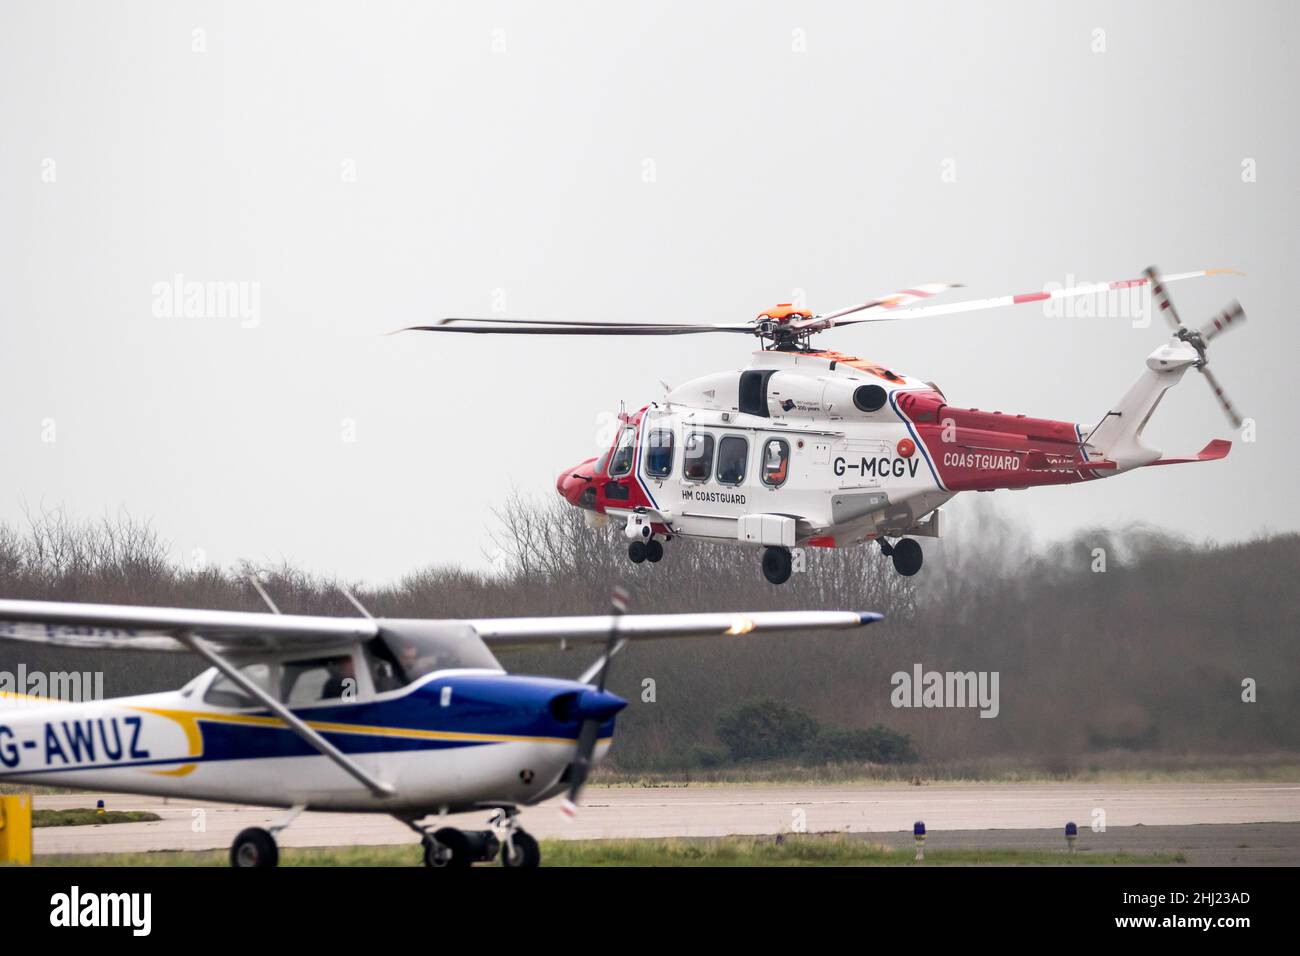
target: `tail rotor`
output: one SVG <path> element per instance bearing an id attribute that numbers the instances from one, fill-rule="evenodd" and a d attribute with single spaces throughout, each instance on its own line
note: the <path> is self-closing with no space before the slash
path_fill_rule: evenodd
<path id="1" fill-rule="evenodd" d="M 1170 326 L 1175 338 L 1190 345 L 1196 351 L 1198 358 L 1194 366 L 1204 377 L 1225 414 L 1235 428 L 1240 428 L 1243 420 L 1216 377 L 1208 369 L 1208 343 L 1230 329 L 1245 322 L 1245 313 L 1240 304 L 1235 300 L 1199 329 L 1192 329 L 1184 325 L 1166 290 L 1164 282 L 1154 267 L 1147 267 L 1145 274 L 1158 310 L 1164 315 Z"/>

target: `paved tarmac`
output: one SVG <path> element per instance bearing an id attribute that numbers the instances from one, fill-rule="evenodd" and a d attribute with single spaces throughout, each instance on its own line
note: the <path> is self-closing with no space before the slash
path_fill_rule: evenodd
<path id="1" fill-rule="evenodd" d="M 784 833 L 797 829 L 878 835 L 882 842 L 908 840 L 913 821 L 925 820 L 932 846 L 1056 846 L 1067 821 L 1075 821 L 1088 844 L 1116 849 L 1187 849 L 1179 841 L 1200 847 L 1209 862 L 1229 862 L 1233 849 L 1253 859 L 1238 862 L 1300 862 L 1300 784 L 1242 783 L 1206 784 L 1058 784 L 834 785 L 745 785 L 640 787 L 589 787 L 576 820 L 565 818 L 556 802 L 522 811 L 521 824 L 539 838 L 703 837 Z M 158 822 L 36 829 L 34 839 L 35 854 L 119 852 L 225 848 L 240 829 L 273 823 L 285 815 L 282 810 L 121 795 L 87 793 L 83 795 L 39 795 L 34 801 L 38 810 L 92 806 L 100 798 L 113 810 L 151 810 L 163 818 Z M 304 813 L 278 837 L 280 845 L 300 847 L 415 843 L 415 835 L 399 822 L 383 816 L 333 813 Z M 485 827 L 486 813 L 449 816 L 445 824 L 470 829 Z M 1134 836 L 1122 844 L 1112 843 L 1120 835 L 1161 827 L 1159 846 L 1148 845 Z M 1288 826 L 1238 829 L 1243 825 L 1292 824 Z"/>

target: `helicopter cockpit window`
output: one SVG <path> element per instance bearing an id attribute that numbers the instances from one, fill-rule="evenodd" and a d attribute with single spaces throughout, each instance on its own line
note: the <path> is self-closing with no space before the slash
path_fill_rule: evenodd
<path id="1" fill-rule="evenodd" d="M 782 439 L 771 438 L 764 442 L 763 449 L 761 477 L 764 484 L 770 487 L 779 487 L 784 484 L 788 476 L 790 450 L 788 442 Z"/>
<path id="2" fill-rule="evenodd" d="M 701 433 L 690 433 L 685 440 L 683 476 L 688 480 L 702 482 L 708 480 L 712 470 L 714 450 L 714 439 L 712 435 Z"/>
<path id="3" fill-rule="evenodd" d="M 719 444 L 717 463 L 717 479 L 720 484 L 737 485 L 744 483 L 746 473 L 746 461 L 748 454 L 748 441 L 742 437 L 731 435 L 722 438 Z"/>
<path id="4" fill-rule="evenodd" d="M 612 477 L 619 477 L 627 475 L 631 470 L 633 457 L 635 436 L 635 428 L 629 425 L 623 429 L 620 435 L 614 453 L 609 462 L 608 475 Z"/>
<path id="5" fill-rule="evenodd" d="M 649 432 L 644 461 L 646 474 L 652 477 L 665 478 L 671 474 L 673 462 L 673 432 L 668 429 L 654 429 Z"/>

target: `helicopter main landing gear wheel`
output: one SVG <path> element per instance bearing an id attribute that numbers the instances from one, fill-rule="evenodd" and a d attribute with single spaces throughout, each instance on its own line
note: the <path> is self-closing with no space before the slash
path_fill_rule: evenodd
<path id="1" fill-rule="evenodd" d="M 241 831 L 232 843 L 230 854 L 231 867 L 242 868 L 253 868 L 274 867 L 278 866 L 278 847 L 274 838 L 270 832 L 260 827 L 252 827 Z"/>
<path id="2" fill-rule="evenodd" d="M 657 539 L 653 538 L 644 542 L 639 540 L 631 542 L 628 546 L 628 556 L 630 561 L 635 564 L 640 564 L 647 561 L 657 563 L 664 557 L 664 551 L 663 544 Z"/>
<path id="3" fill-rule="evenodd" d="M 923 552 L 920 544 L 912 538 L 902 538 L 891 546 L 881 538 L 882 551 L 885 555 L 891 557 L 896 571 L 899 575 L 907 577 L 914 575 L 921 569 L 923 562 Z"/>
<path id="4" fill-rule="evenodd" d="M 780 585 L 788 581 L 792 572 L 792 557 L 790 551 L 783 547 L 767 547 L 764 551 L 762 559 L 762 566 L 763 574 L 767 581 L 774 585 Z"/>

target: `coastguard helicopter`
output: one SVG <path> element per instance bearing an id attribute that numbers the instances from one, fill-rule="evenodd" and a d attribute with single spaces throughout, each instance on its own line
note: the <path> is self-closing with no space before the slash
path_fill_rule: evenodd
<path id="1" fill-rule="evenodd" d="M 1192 457 L 1168 457 L 1142 442 L 1142 432 L 1159 401 L 1190 367 L 1201 373 L 1235 428 L 1243 422 L 1208 367 L 1208 343 L 1245 317 L 1235 301 L 1199 330 L 1184 326 L 1166 290 L 1167 283 L 1234 271 L 1219 268 L 1162 276 L 1150 267 L 1138 278 L 946 304 L 914 305 L 957 286 L 948 282 L 919 286 L 822 315 L 784 303 L 749 322 L 713 324 L 550 321 L 451 318 L 401 331 L 546 335 L 680 335 L 718 332 L 755 335 L 762 345 L 746 368 L 712 374 L 687 382 L 631 415 L 620 412 L 618 432 L 606 453 L 561 472 L 555 485 L 561 497 L 599 523 L 613 519 L 623 524 L 632 563 L 661 561 L 664 543 L 678 537 L 762 548 L 762 572 L 773 585 L 789 580 L 795 547 L 844 548 L 875 540 L 901 576 L 915 575 L 924 561 L 918 538 L 939 536 L 939 507 L 959 492 L 1087 482 L 1145 466 L 1223 459 L 1231 442 L 1215 439 Z M 953 406 L 938 385 L 859 357 L 812 347 L 815 333 L 857 324 L 951 314 L 1110 292 L 1146 286 L 1171 327 L 1173 338 L 1146 357 L 1146 370 L 1126 394 L 1094 423 L 1060 421 Z"/>
<path id="2" fill-rule="evenodd" d="M 348 618 L 0 599 L 0 639 L 68 647 L 193 653 L 212 666 L 177 691 L 87 702 L 66 702 L 0 691 L 0 781 L 290 808 L 284 820 L 269 828 L 250 827 L 236 835 L 229 854 L 233 867 L 269 867 L 279 863 L 275 835 L 306 809 L 390 814 L 421 835 L 425 866 L 456 869 L 498 857 L 506 868 L 536 867 L 541 859 L 537 841 L 517 825 L 518 810 L 564 794 L 566 812 L 574 812 L 590 770 L 606 753 L 625 700 L 604 690 L 610 661 L 629 641 L 656 638 L 741 636 L 759 632 L 856 629 L 882 619 L 879 613 L 836 611 L 624 615 L 627 594 L 616 588 L 609 616 L 496 618 L 468 620 L 374 619 L 346 592 L 363 616 Z M 575 681 L 506 673 L 493 654 L 494 649 L 603 643 L 602 655 Z M 492 810 L 491 829 L 470 832 L 435 825 L 442 814 Z"/>

